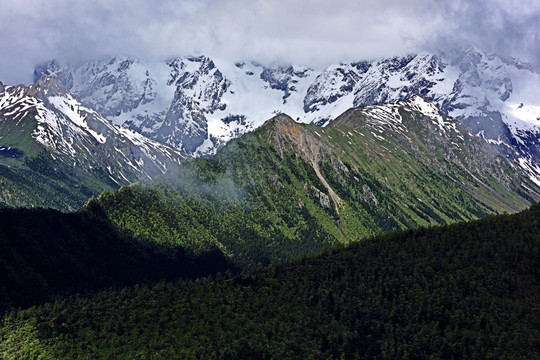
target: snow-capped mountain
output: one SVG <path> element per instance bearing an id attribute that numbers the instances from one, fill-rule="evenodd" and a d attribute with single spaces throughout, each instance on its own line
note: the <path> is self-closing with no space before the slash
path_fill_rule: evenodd
<path id="1" fill-rule="evenodd" d="M 125 185 L 137 180 L 149 179 L 163 173 L 171 166 L 186 158 L 186 155 L 167 146 L 146 138 L 142 135 L 131 130 L 114 125 L 94 110 L 83 105 L 71 94 L 64 89 L 55 78 L 44 76 L 29 87 L 0 86 L 0 145 L 18 150 L 22 154 L 33 157 L 46 153 L 55 161 L 72 167 L 76 171 L 81 171 L 88 176 L 99 176 L 108 178 L 118 185 Z"/>
<path id="2" fill-rule="evenodd" d="M 87 63 L 72 67 L 54 61 L 35 68 L 35 78 L 45 74 L 58 78 L 61 83 L 81 98 L 83 103 L 100 111 L 115 124 L 122 124 L 155 140 L 196 155 L 210 154 L 228 141 L 263 124 L 268 118 L 277 113 L 286 113 L 302 122 L 325 125 L 351 107 L 379 104 L 405 99 L 415 94 L 421 94 L 452 116 L 466 123 L 474 133 L 492 144 L 497 150 L 521 165 L 540 183 L 540 155 L 538 148 L 540 137 L 540 73 L 531 66 L 518 60 L 486 54 L 471 48 L 456 55 L 426 53 L 377 60 L 335 64 L 322 71 L 299 66 L 266 67 L 253 62 L 229 62 L 202 56 L 175 59 L 164 62 L 146 62 L 142 60 L 124 59 Z"/>
<path id="3" fill-rule="evenodd" d="M 153 139 L 189 153 L 198 155 L 211 154 L 228 141 L 260 126 L 269 118 L 278 113 L 298 114 L 305 93 L 317 74 L 312 70 L 304 67 L 288 67 L 266 68 L 259 64 L 239 62 L 232 64 L 202 56 L 175 59 L 160 63 L 150 63 L 142 60 L 120 59 L 82 64 L 75 67 L 63 66 L 55 61 L 36 67 L 34 75 L 36 80 L 45 74 L 56 78 L 86 104 L 100 112 L 115 124 L 125 126 Z"/>

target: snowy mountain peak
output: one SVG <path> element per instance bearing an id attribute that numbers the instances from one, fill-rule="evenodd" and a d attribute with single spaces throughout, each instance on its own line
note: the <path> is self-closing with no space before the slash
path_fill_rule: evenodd
<path id="1" fill-rule="evenodd" d="M 404 102 L 405 106 L 409 108 L 413 111 L 416 111 L 431 119 L 442 126 L 445 124 L 444 118 L 447 118 L 443 112 L 434 104 L 422 95 L 417 94 L 412 96 Z"/>
<path id="2" fill-rule="evenodd" d="M 459 126 L 459 122 L 443 113 L 440 109 L 421 95 L 414 95 L 405 100 L 400 100 L 389 103 L 378 105 L 363 106 L 351 109 L 330 123 L 329 126 L 333 126 L 345 123 L 349 125 L 357 126 L 350 122 L 351 116 L 356 119 L 360 118 L 369 128 L 377 130 L 378 134 L 374 133 L 374 137 L 394 136 L 397 134 L 405 134 L 413 128 L 421 127 L 435 134 L 442 139 L 458 137 L 463 139 L 462 132 L 466 130 Z"/>
<path id="3" fill-rule="evenodd" d="M 288 66 L 286 67 L 264 68 L 260 75 L 260 79 L 268 83 L 271 88 L 275 90 L 279 90 L 283 92 L 283 104 L 285 104 L 292 93 L 297 91 L 297 87 L 296 85 L 300 79 L 304 78 L 309 76 L 309 72 L 314 71 L 306 67 Z"/>

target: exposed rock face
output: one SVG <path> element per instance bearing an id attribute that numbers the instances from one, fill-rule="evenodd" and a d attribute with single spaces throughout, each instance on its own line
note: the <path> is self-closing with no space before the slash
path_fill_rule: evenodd
<path id="1" fill-rule="evenodd" d="M 260 76 L 261 79 L 269 84 L 272 89 L 279 90 L 284 93 L 283 97 L 283 103 L 286 103 L 288 97 L 290 97 L 291 93 L 297 91 L 296 85 L 294 85 L 298 83 L 298 78 L 302 78 L 307 77 L 309 69 L 305 68 L 304 69 L 296 70 L 291 66 L 286 67 L 270 68 L 264 68 Z"/>
<path id="2" fill-rule="evenodd" d="M 172 101 L 161 127 L 156 130 L 155 135 L 147 133 L 152 137 L 161 142 L 165 143 L 189 153 L 194 153 L 209 136 L 208 131 L 208 121 L 205 114 L 211 114 L 218 110 L 226 110 L 226 104 L 221 101 L 223 94 L 227 91 L 229 83 L 209 58 L 204 57 L 190 58 L 191 66 L 198 65 L 194 70 L 189 69 L 185 62 L 179 60 L 175 60 L 168 63 L 172 70 L 168 84 L 175 86 L 176 90 Z"/>
<path id="3" fill-rule="evenodd" d="M 335 192 L 321 173 L 319 164 L 323 155 L 331 153 L 329 147 L 311 133 L 305 131 L 301 124 L 297 123 L 289 116 L 281 114 L 273 118 L 274 126 L 272 130 L 272 134 L 273 140 L 279 150 L 282 154 L 288 146 L 292 146 L 295 153 L 300 155 L 310 164 L 318 178 L 326 189 L 334 205 L 336 212 L 339 212 L 339 207 L 342 202 L 341 198 Z M 329 203 L 320 191 L 315 193 L 322 205 L 328 207 Z"/>

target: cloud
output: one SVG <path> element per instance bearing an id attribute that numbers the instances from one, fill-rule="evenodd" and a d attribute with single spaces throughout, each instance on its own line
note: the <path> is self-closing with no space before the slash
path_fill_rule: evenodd
<path id="1" fill-rule="evenodd" d="M 522 1 L 517 4 L 496 0 L 477 1 L 365 0 L 361 1 L 339 0 L 313 0 L 308 2 L 299 0 L 95 0 L 91 1 L 81 0 L 5 0 L 0 11 L 0 80 L 6 83 L 30 82 L 35 63 L 55 58 L 63 61 L 76 62 L 118 55 L 160 59 L 191 54 L 203 54 L 235 60 L 245 59 L 268 63 L 301 63 L 320 68 L 332 62 L 382 57 L 429 49 L 448 48 L 469 44 L 492 51 L 533 58 L 539 51 L 540 7 L 535 0 Z"/>
<path id="2" fill-rule="evenodd" d="M 436 32 L 425 45 L 434 48 L 453 48 L 471 45 L 486 51 L 500 54 L 521 57 L 533 62 L 537 62 L 540 51 L 540 3 L 535 0 L 527 0 L 518 2 L 497 0 L 479 1 L 470 1 L 459 0 L 455 1 L 444 1 L 432 3 L 429 7 L 429 13 L 438 14 L 439 26 L 435 26 Z"/>

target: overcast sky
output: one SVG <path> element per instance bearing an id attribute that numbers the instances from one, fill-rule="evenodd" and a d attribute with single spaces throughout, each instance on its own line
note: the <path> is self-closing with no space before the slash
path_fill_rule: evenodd
<path id="1" fill-rule="evenodd" d="M 320 68 L 337 61 L 368 59 L 434 49 L 447 50 L 462 46 L 472 45 L 492 52 L 524 58 L 536 65 L 540 64 L 540 0 L 456 0 L 185 0 L 3 0 L 0 9 L 0 81 L 7 84 L 27 83 L 31 82 L 34 65 L 52 58 L 73 63 L 118 55 L 157 59 L 194 54 L 202 54 L 235 60 L 254 60 L 264 63 L 300 63 Z"/>

